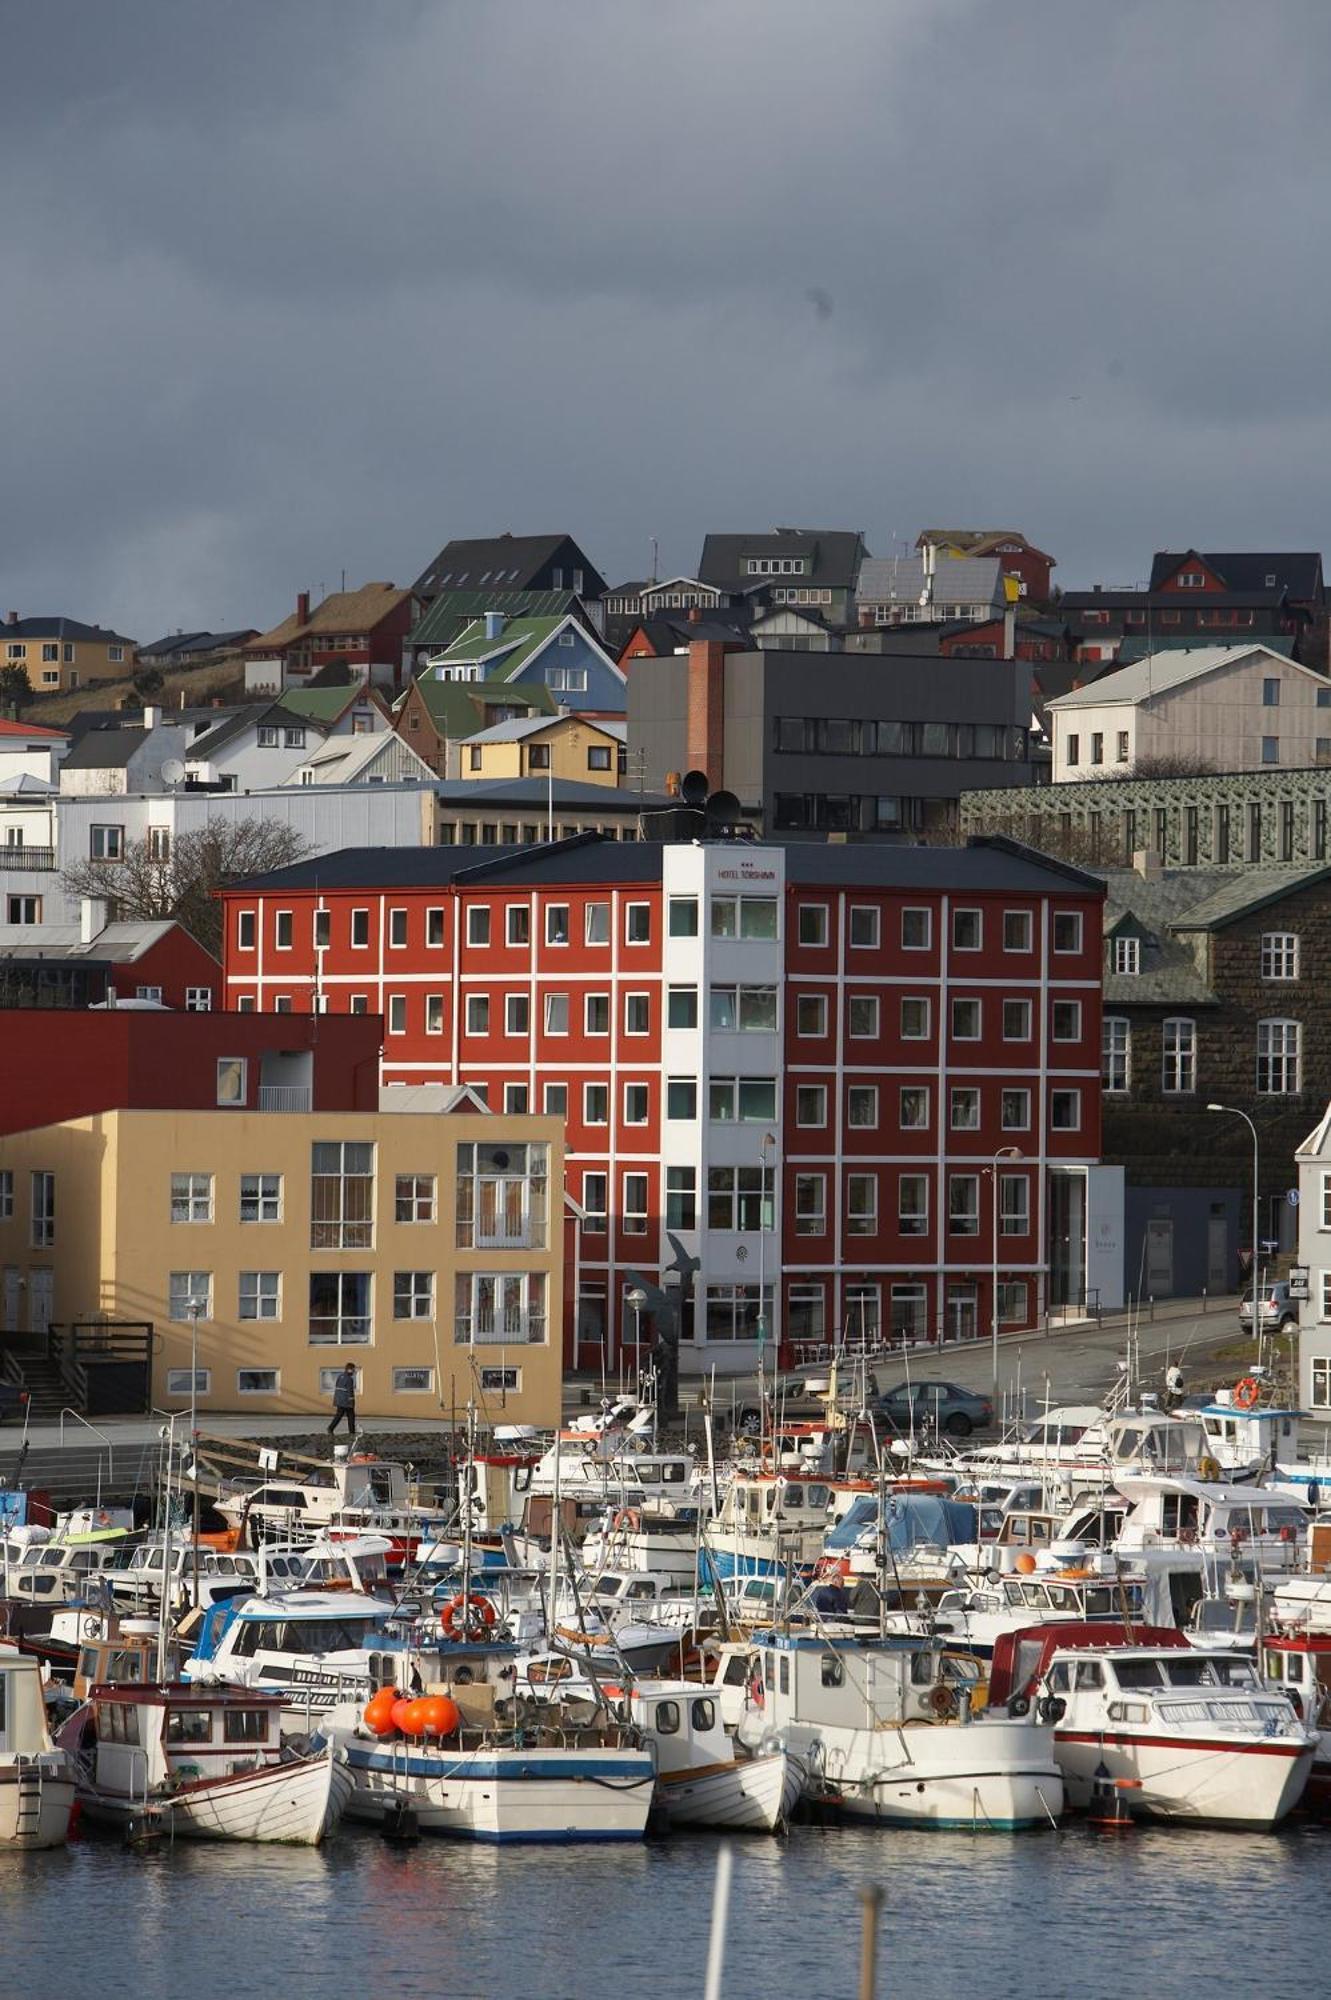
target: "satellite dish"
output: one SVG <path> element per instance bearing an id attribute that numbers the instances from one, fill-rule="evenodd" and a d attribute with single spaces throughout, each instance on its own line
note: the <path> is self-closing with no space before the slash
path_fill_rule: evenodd
<path id="1" fill-rule="evenodd" d="M 698 770 L 691 770 L 685 773 L 680 783 L 680 794 L 687 805 L 700 809 L 706 804 L 709 788 L 709 783 L 706 773 Z"/>
<path id="2" fill-rule="evenodd" d="M 170 758 L 165 760 L 161 768 L 161 775 L 164 783 L 173 786 L 183 782 L 186 776 L 185 766 L 179 759 Z"/>
<path id="3" fill-rule="evenodd" d="M 710 795 L 706 802 L 706 818 L 709 826 L 730 826 L 736 824 L 742 816 L 741 802 L 733 792 L 723 789 Z"/>

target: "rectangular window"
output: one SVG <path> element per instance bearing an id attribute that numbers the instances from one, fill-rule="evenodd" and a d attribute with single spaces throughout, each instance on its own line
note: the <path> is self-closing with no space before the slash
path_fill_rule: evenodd
<path id="1" fill-rule="evenodd" d="M 900 1003 L 900 1033 L 903 1040 L 928 1040 L 931 1031 L 930 1000 L 924 997 L 903 997 Z"/>
<path id="2" fill-rule="evenodd" d="M 878 1228 L 877 1205 L 877 1175 L 869 1173 L 853 1173 L 848 1175 L 846 1186 L 846 1234 L 852 1236 L 866 1236 L 875 1234 Z"/>
<path id="3" fill-rule="evenodd" d="M 1126 764 L 1129 760 L 1129 732 L 1125 730 L 1117 732 L 1116 741 L 1116 761 L 1121 764 Z"/>
<path id="4" fill-rule="evenodd" d="M 256 912 L 249 910 L 243 910 L 238 913 L 237 934 L 237 949 L 242 950 L 251 950 L 255 949 L 256 931 Z"/>
<path id="5" fill-rule="evenodd" d="M 391 1035 L 405 1035 L 407 1024 L 407 1002 L 405 994 L 389 995 L 387 1014 L 387 1032 Z"/>
<path id="6" fill-rule="evenodd" d="M 124 857 L 124 827 L 118 823 L 90 826 L 90 859 L 99 862 L 120 862 Z"/>
<path id="7" fill-rule="evenodd" d="M 980 1040 L 982 1024 L 981 1001 L 976 998 L 957 998 L 951 1002 L 951 1032 L 954 1040 Z"/>
<path id="8" fill-rule="evenodd" d="M 1078 733 L 1073 732 L 1068 734 L 1066 738 L 1065 763 L 1070 768 L 1075 767 L 1079 764 L 1080 752 L 1080 738 Z"/>
<path id="9" fill-rule="evenodd" d="M 1280 695 L 1280 681 L 1278 677 L 1268 677 L 1263 680 L 1262 706 L 1269 708 L 1279 707 Z"/>
<path id="10" fill-rule="evenodd" d="M 242 1174 L 240 1181 L 240 1222 L 245 1223 L 275 1223 L 282 1221 L 282 1176 L 278 1174 Z"/>
<path id="11" fill-rule="evenodd" d="M 1279 761 L 1279 740 L 1277 736 L 1265 735 L 1261 739 L 1261 760 L 1264 765 L 1277 765 Z"/>
<path id="12" fill-rule="evenodd" d="M 644 1125 L 648 1122 L 649 1106 L 649 1086 L 644 1082 L 632 1082 L 624 1084 L 624 1121 L 626 1125 Z"/>
<path id="13" fill-rule="evenodd" d="M 826 1176 L 822 1174 L 798 1174 L 795 1179 L 795 1233 L 804 1236 L 821 1236 L 826 1231 Z"/>
<path id="14" fill-rule="evenodd" d="M 697 1080 L 693 1077 L 668 1077 L 666 1091 L 666 1115 L 669 1120 L 694 1120 L 697 1115 Z"/>
<path id="15" fill-rule="evenodd" d="M 771 1173 L 756 1165 L 751 1167 L 717 1167 L 707 1169 L 707 1226 L 712 1229 L 745 1233 L 771 1228 Z"/>
<path id="16" fill-rule="evenodd" d="M 932 911 L 927 908 L 904 908 L 901 913 L 901 949 L 906 950 L 927 950 L 931 948 L 932 936 Z"/>
<path id="17" fill-rule="evenodd" d="M 314 1142 L 311 1151 L 311 1248 L 325 1250 L 341 1250 L 373 1247 L 374 1144 L 363 1142 Z"/>
<path id="18" fill-rule="evenodd" d="M 798 914 L 797 936 L 800 945 L 817 948 L 826 945 L 828 936 L 828 910 L 826 905 L 801 905 Z"/>
<path id="19" fill-rule="evenodd" d="M 1030 1041 L 1032 1032 L 1032 1003 L 1026 999 L 1009 1000 L 1003 1001 L 1003 1039 L 1009 1041 Z"/>
<path id="20" fill-rule="evenodd" d="M 1263 934 L 1261 941 L 1261 978 L 1272 981 L 1293 981 L 1299 978 L 1299 940 L 1297 934 L 1281 932 Z"/>
<path id="21" fill-rule="evenodd" d="M 392 1390 L 393 1394 L 414 1393 L 434 1393 L 434 1369 L 428 1366 L 420 1367 L 393 1367 L 392 1374 Z"/>
<path id="22" fill-rule="evenodd" d="M 524 994 L 508 994 L 505 999 L 505 1035 L 515 1037 L 526 1037 L 529 1031 L 530 1019 L 530 998 Z"/>
<path id="23" fill-rule="evenodd" d="M 7 923 L 12 926 L 35 926 L 41 922 L 41 897 L 26 895 L 10 895 L 7 899 Z"/>
<path id="24" fill-rule="evenodd" d="M 1024 1131 L 1030 1129 L 1031 1115 L 1031 1090 L 1025 1087 L 1005 1087 L 1000 1094 L 1000 1123 L 1003 1131 Z"/>
<path id="25" fill-rule="evenodd" d="M 472 906 L 467 911 L 467 945 L 481 947 L 488 946 L 490 939 L 491 912 L 487 906 Z M 402 943 L 406 942 L 404 929 Z"/>
<path id="26" fill-rule="evenodd" d="M 400 1174 L 395 1177 L 395 1221 L 400 1224 L 433 1224 L 436 1220 L 436 1176 L 432 1174 Z"/>
<path id="27" fill-rule="evenodd" d="M 1080 1129 L 1080 1090 L 1063 1089 L 1050 1091 L 1050 1126 L 1053 1131 L 1076 1131 Z"/>
<path id="28" fill-rule="evenodd" d="M 1053 948 L 1056 953 L 1065 954 L 1079 953 L 1082 949 L 1083 919 L 1080 912 L 1055 912 L 1053 920 Z"/>
<path id="29" fill-rule="evenodd" d="M 1164 1021 L 1162 1031 L 1162 1091 L 1167 1094 L 1192 1093 L 1196 1088 L 1196 1025 L 1191 1019 L 1169 1018 Z"/>
<path id="30" fill-rule="evenodd" d="M 1003 918 L 1003 947 L 1005 951 L 1018 952 L 1027 952 L 1031 949 L 1033 932 L 1033 920 L 1030 911 L 1005 911 Z"/>
<path id="31" fill-rule="evenodd" d="M 490 1004 L 489 996 L 482 993 L 472 993 L 467 996 L 465 1004 L 465 1027 L 467 1035 L 482 1036 L 489 1032 Z"/>
<path id="32" fill-rule="evenodd" d="M 1112 969 L 1115 974 L 1122 976 L 1137 976 L 1140 972 L 1140 939 L 1132 936 L 1115 937 L 1112 942 Z"/>
<path id="33" fill-rule="evenodd" d="M 609 1094 L 608 1085 L 596 1083 L 584 1085 L 584 1123 L 589 1126 L 608 1125 L 609 1109 Z"/>
<path id="34" fill-rule="evenodd" d="M 425 998 L 425 1032 L 429 1035 L 441 1035 L 444 1031 L 444 1018 L 445 996 L 441 994 L 427 994 Z"/>
<path id="35" fill-rule="evenodd" d="M 821 994 L 799 993 L 795 1003 L 796 1035 L 803 1038 L 820 1038 L 825 1036 L 827 1031 L 827 998 Z"/>
<path id="36" fill-rule="evenodd" d="M 902 1235 L 922 1236 L 928 1233 L 929 1201 L 929 1178 L 923 1174 L 902 1174 L 898 1182 L 898 1230 Z"/>
<path id="37" fill-rule="evenodd" d="M 1091 733 L 1090 742 L 1090 761 L 1093 766 L 1103 765 L 1104 759 L 1104 737 L 1102 732 L 1096 731 Z"/>
<path id="38" fill-rule="evenodd" d="M 1080 1001 L 1068 1000 L 1055 1000 L 1052 1005 L 1052 1039 L 1057 1042 L 1073 1042 L 1080 1039 L 1082 1030 L 1082 1006 Z"/>
<path id="39" fill-rule="evenodd" d="M 982 919 L 980 910 L 958 909 L 952 914 L 952 946 L 955 951 L 978 951 L 982 944 Z"/>
<path id="40" fill-rule="evenodd" d="M 1258 1022 L 1256 1091 L 1264 1095 L 1299 1094 L 1301 1087 L 1301 1028 L 1298 1022 L 1277 1019 Z"/>
<path id="41" fill-rule="evenodd" d="M 954 1235 L 979 1235 L 979 1189 L 978 1176 L 971 1174 L 955 1174 L 949 1177 L 949 1232 Z"/>
<path id="42" fill-rule="evenodd" d="M 272 1368 L 241 1368 L 236 1371 L 236 1391 L 241 1395 L 276 1394 L 280 1389 L 280 1371 Z"/>
<path id="43" fill-rule="evenodd" d="M 645 944 L 651 941 L 651 906 L 646 903 L 631 903 L 626 906 L 625 915 L 625 942 L 630 945 Z"/>
<path id="44" fill-rule="evenodd" d="M 567 993 L 547 993 L 544 1002 L 544 1021 L 545 1033 L 549 1036 L 566 1036 L 569 1031 L 569 997 Z"/>
<path id="45" fill-rule="evenodd" d="M 408 911 L 404 908 L 392 908 L 389 912 L 389 933 L 388 940 L 390 947 L 400 949 L 408 945 Z M 469 936 L 469 942 L 488 942 L 488 931 L 489 911 L 472 910 L 468 918 L 483 915 L 486 921 L 486 935 L 481 941 Z"/>
<path id="46" fill-rule="evenodd" d="M 878 1125 L 878 1090 L 876 1086 L 851 1085 L 847 1091 L 847 1126 L 856 1129 L 876 1129 Z"/>
<path id="47" fill-rule="evenodd" d="M 567 1116 L 568 1088 L 565 1083 L 546 1083 L 543 1087 L 543 1112 L 547 1115 L 563 1118 Z"/>
<path id="48" fill-rule="evenodd" d="M 240 1271 L 238 1283 L 238 1316 L 241 1321 L 278 1321 L 281 1317 L 281 1276 L 280 1272 Z"/>
<path id="49" fill-rule="evenodd" d="M 698 901 L 697 897 L 670 897 L 668 909 L 668 934 L 673 937 L 697 937 L 699 928 Z"/>
<path id="50" fill-rule="evenodd" d="M 1131 1033 L 1129 1021 L 1123 1017 L 1105 1016 L 1102 1030 L 1102 1081 L 1106 1094 L 1126 1094 L 1130 1085 L 1130 1063 Z"/>
<path id="51" fill-rule="evenodd" d="M 166 1392 L 171 1397 L 203 1396 L 211 1393 L 211 1371 L 203 1368 L 193 1371 L 187 1368 L 168 1368 L 166 1376 Z M 195 1378 L 191 1384 L 191 1372 Z"/>
<path id="52" fill-rule="evenodd" d="M 526 947 L 530 942 L 530 907 L 525 904 L 511 904 L 506 907 L 505 918 L 507 944 L 511 947 Z"/>
<path id="53" fill-rule="evenodd" d="M 53 1246 L 55 1241 L 55 1173 L 48 1171 L 35 1171 L 30 1174 L 30 1248 L 48 1248 Z"/>
<path id="54" fill-rule="evenodd" d="M 675 1230 L 693 1230 L 697 1225 L 696 1169 L 691 1166 L 667 1167 L 666 1180 L 666 1227 Z"/>
<path id="55" fill-rule="evenodd" d="M 585 941 L 588 946 L 604 946 L 610 943 L 610 915 L 609 904 L 602 902 L 594 902 L 587 905 L 585 909 Z"/>
<path id="56" fill-rule="evenodd" d="M 648 993 L 629 993 L 624 996 L 624 1031 L 626 1036 L 644 1036 L 649 1033 L 650 1021 L 650 1003 Z"/>
<path id="57" fill-rule="evenodd" d="M 584 1030 L 588 1036 L 602 1036 L 610 1034 L 610 1000 L 608 994 L 600 994 L 587 994 L 584 999 Z"/>
<path id="58" fill-rule="evenodd" d="M 503 1111 L 509 1115 L 526 1115 L 529 1109 L 530 1093 L 527 1083 L 518 1083 L 506 1082 L 503 1087 Z"/>
<path id="59" fill-rule="evenodd" d="M 976 1086 L 952 1087 L 950 1094 L 950 1126 L 952 1130 L 978 1130 L 980 1126 L 980 1091 Z"/>
<path id="60" fill-rule="evenodd" d="M 442 948 L 446 942 L 445 927 L 445 913 L 443 907 L 432 907 L 426 910 L 426 944 L 428 948 Z"/>
<path id="61" fill-rule="evenodd" d="M 310 1345 L 369 1344 L 372 1332 L 372 1274 L 352 1272 L 312 1272 L 309 1277 L 308 1339 Z"/>
<path id="62" fill-rule="evenodd" d="M 545 920 L 545 937 L 547 945 L 566 945 L 569 940 L 570 931 L 569 920 L 569 906 L 565 904 L 552 904 L 547 906 Z"/>
<path id="63" fill-rule="evenodd" d="M 0 1170 L 0 1220 L 12 1220 L 14 1213 L 14 1178 L 13 1169 Z"/>
<path id="64" fill-rule="evenodd" d="M 169 1276 L 168 1311 L 172 1322 L 189 1322 L 195 1319 L 210 1320 L 211 1316 L 212 1273 L 208 1271 L 172 1271 Z"/>
<path id="65" fill-rule="evenodd" d="M 649 1179 L 646 1173 L 626 1173 L 623 1178 L 623 1203 L 621 1217 L 622 1230 L 624 1234 L 646 1234 L 648 1226 Z"/>
<path id="66" fill-rule="evenodd" d="M 608 1226 L 608 1177 L 604 1172 L 584 1173 L 582 1191 L 582 1204 L 585 1212 L 584 1231 L 590 1234 L 604 1234 Z"/>
<path id="67" fill-rule="evenodd" d="M 826 1126 L 827 1091 L 824 1085 L 799 1085 L 796 1089 L 796 1125 L 803 1127 L 817 1128 Z"/>
<path id="68" fill-rule="evenodd" d="M 1025 1236 L 1030 1234 L 1030 1180 L 1025 1174 L 1000 1174 L 999 1191 L 1000 1233 L 1004 1236 Z"/>
<path id="69" fill-rule="evenodd" d="M 672 1029 L 687 1030 L 696 1029 L 698 1024 L 698 994 L 696 986 L 670 986 L 667 996 L 667 1026 Z"/>
<path id="70" fill-rule="evenodd" d="M 171 1176 L 170 1214 L 172 1223 L 211 1223 L 213 1219 L 213 1176 L 208 1174 L 178 1173 Z"/>
<path id="71" fill-rule="evenodd" d="M 879 1036 L 880 1004 L 878 995 L 863 995 L 851 994 L 848 1003 L 848 1033 L 851 1038 L 875 1039 Z"/>
<path id="72" fill-rule="evenodd" d="M 880 914 L 878 908 L 871 906 L 852 906 L 849 913 L 849 942 L 852 949 L 877 949 L 880 941 Z"/>
<path id="73" fill-rule="evenodd" d="M 395 1320 L 409 1320 L 430 1319 L 434 1318 L 434 1273 L 430 1271 L 398 1271 L 393 1274 L 393 1316 Z"/>
<path id="74" fill-rule="evenodd" d="M 350 943 L 352 948 L 361 949 L 368 948 L 370 941 L 370 912 L 368 908 L 356 908 L 351 911 Z"/>

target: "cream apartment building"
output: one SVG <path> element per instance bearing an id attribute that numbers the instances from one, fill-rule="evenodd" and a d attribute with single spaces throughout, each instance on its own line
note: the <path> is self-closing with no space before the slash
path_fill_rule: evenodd
<path id="1" fill-rule="evenodd" d="M 152 1398 L 159 1408 L 187 1406 L 193 1343 L 197 1339 L 198 1408 L 276 1414 L 329 1409 L 334 1376 L 349 1358 L 359 1371 L 359 1416 L 438 1417 L 475 1401 L 484 1421 L 557 1423 L 562 1369 L 562 1121 L 552 1118 L 401 1112 L 218 1111 L 115 1111 L 25 1131 L 0 1140 L 0 1292 L 4 1331 L 97 1318 L 153 1325 Z"/>

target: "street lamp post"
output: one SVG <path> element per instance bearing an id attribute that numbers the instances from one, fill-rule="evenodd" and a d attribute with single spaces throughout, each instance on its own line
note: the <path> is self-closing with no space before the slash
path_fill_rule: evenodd
<path id="1" fill-rule="evenodd" d="M 999 1305 L 998 1294 L 999 1272 L 999 1164 L 1004 1160 L 1018 1160 L 1023 1157 L 1019 1149 L 1013 1145 L 996 1150 L 991 1167 L 992 1201 L 991 1251 L 992 1255 L 991 1290 L 991 1324 L 992 1390 L 996 1417 L 999 1391 Z"/>
<path id="2" fill-rule="evenodd" d="M 1256 1126 L 1251 1116 L 1240 1108 L 1209 1102 L 1206 1107 L 1207 1112 L 1237 1116 L 1247 1124 L 1252 1138 L 1253 1161 L 1252 1172 L 1252 1274 L 1253 1336 L 1260 1342 L 1259 1293 L 1259 1146 Z"/>
<path id="3" fill-rule="evenodd" d="M 635 1361 L 637 1365 L 639 1388 L 641 1388 L 643 1376 L 641 1349 L 641 1312 L 648 1302 L 648 1295 L 642 1287 L 634 1286 L 625 1293 L 625 1301 L 633 1310 L 634 1320 Z M 657 1439 L 659 1400 L 654 1383 L 653 1388 L 653 1441 L 654 1447 Z"/>
<path id="4" fill-rule="evenodd" d="M 194 1608 L 199 1605 L 199 1571 L 198 1566 L 199 1532 L 197 1395 L 198 1322 L 200 1309 L 197 1299 L 192 1299 L 190 1304 L 191 1340 L 190 1436 L 191 1452 L 192 1524 L 191 1563 Z"/>

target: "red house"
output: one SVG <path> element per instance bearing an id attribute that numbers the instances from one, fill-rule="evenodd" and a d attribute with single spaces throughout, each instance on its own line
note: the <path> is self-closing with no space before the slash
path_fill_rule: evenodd
<path id="1" fill-rule="evenodd" d="M 760 1341 L 775 1335 L 784 1353 L 893 1336 L 944 1339 L 1036 1325 L 1047 1306 L 1077 1305 L 1095 1285 L 1114 1304 L 1122 1275 L 1091 1268 L 1114 1230 L 1115 1169 L 1100 1169 L 1100 882 L 1003 841 L 944 850 L 866 845 L 611 842 L 590 834 L 542 848 L 350 850 L 284 869 L 226 892 L 224 963 L 228 1007 L 384 1015 L 383 1081 L 467 1083 L 498 1110 L 555 1112 L 567 1119 L 567 1195 L 579 1221 L 571 1258 L 579 1301 L 570 1358 L 610 1367 L 650 1329 L 650 1310 L 630 1303 L 638 1286 L 680 1289 L 684 1366 L 752 1367 Z"/>
<path id="2" fill-rule="evenodd" d="M 400 682 L 405 641 L 419 615 L 419 602 L 413 592 L 381 581 L 326 596 L 312 611 L 309 591 L 298 593 L 295 612 L 276 627 L 250 641 L 243 649 L 248 671 L 269 663 L 274 669 L 273 687 L 292 681 L 301 686 L 321 668 L 336 661 L 354 666 L 390 668 L 392 684 Z"/>
<path id="3" fill-rule="evenodd" d="M 26 927 L 9 929 L 0 948 L 0 1004 L 11 1008 L 27 1005 L 76 1008 L 137 1001 L 188 1012 L 208 1012 L 220 1003 L 221 970 L 215 958 L 181 925 L 170 920 L 105 922 L 107 904 L 85 898 L 78 924 L 42 924 L 34 918 Z M 11 905 L 38 900 L 19 895 L 8 899 Z"/>

